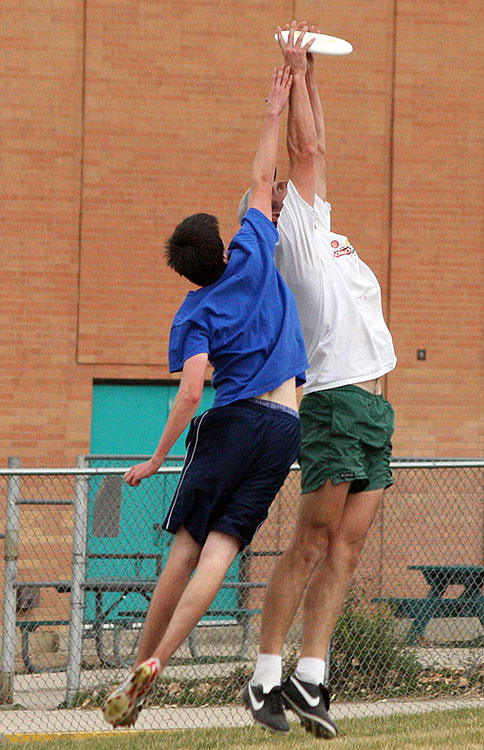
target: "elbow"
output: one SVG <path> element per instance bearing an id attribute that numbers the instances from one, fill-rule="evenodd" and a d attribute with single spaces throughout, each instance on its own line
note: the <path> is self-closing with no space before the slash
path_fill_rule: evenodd
<path id="1" fill-rule="evenodd" d="M 318 152 L 318 147 L 317 142 L 315 138 L 305 143 L 301 149 L 301 157 L 305 159 L 314 159 Z"/>
<path id="2" fill-rule="evenodd" d="M 315 159 L 319 151 L 316 139 L 311 139 L 298 144 L 292 143 L 288 143 L 288 149 L 291 159 L 291 161 L 299 163 L 304 163 Z"/>
<path id="3" fill-rule="evenodd" d="M 291 169 L 297 168 L 310 169 L 314 168 L 317 156 L 317 150 L 308 149 L 307 151 L 298 150 L 294 152 L 289 152 L 289 160 Z"/>
<path id="4" fill-rule="evenodd" d="M 196 409 L 201 401 L 202 396 L 203 392 L 203 383 L 202 386 L 195 385 L 191 385 L 183 391 L 183 399 L 185 406 L 189 409 Z"/>
<path id="5" fill-rule="evenodd" d="M 272 190 L 273 183 L 274 177 L 274 168 L 270 167 L 272 168 L 265 173 L 259 174 L 252 174 L 251 181 L 251 189 L 260 189 L 269 193 L 270 194 Z"/>

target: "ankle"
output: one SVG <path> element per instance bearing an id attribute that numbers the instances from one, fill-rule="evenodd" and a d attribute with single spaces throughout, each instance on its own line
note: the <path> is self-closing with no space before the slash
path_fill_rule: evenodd
<path id="1" fill-rule="evenodd" d="M 264 692 L 269 692 L 272 688 L 281 684 L 282 672 L 282 656 L 275 654 L 259 654 L 253 676 L 250 681 L 252 685 L 262 687 Z"/>
<path id="2" fill-rule="evenodd" d="M 298 662 L 298 664 L 295 672 L 295 676 L 302 681 L 317 685 L 324 684 L 325 668 L 325 661 L 315 657 L 301 657 Z"/>

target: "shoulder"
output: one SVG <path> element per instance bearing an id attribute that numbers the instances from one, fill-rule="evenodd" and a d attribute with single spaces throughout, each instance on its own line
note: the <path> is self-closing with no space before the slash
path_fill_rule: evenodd
<path id="1" fill-rule="evenodd" d="M 241 227 L 234 236 L 229 247 L 229 254 L 234 250 L 242 250 L 248 253 L 252 253 L 256 249 L 262 249 L 264 246 L 273 250 L 278 238 L 278 233 L 276 228 L 272 223 L 262 212 L 255 208 L 249 208 L 242 220 Z"/>
<path id="2" fill-rule="evenodd" d="M 258 209 L 250 207 L 242 220 L 241 229 L 249 227 L 256 232 L 264 234 L 271 238 L 277 238 L 277 230 L 273 223 Z"/>
<path id="3" fill-rule="evenodd" d="M 173 318 L 171 326 L 171 331 L 179 335 L 193 327 L 203 327 L 204 319 L 204 312 L 206 307 L 208 294 L 211 287 L 202 287 L 189 292 Z"/>
<path id="4" fill-rule="evenodd" d="M 314 207 L 309 204 L 301 197 L 292 181 L 289 181 L 287 193 L 279 219 L 278 223 L 278 227 L 280 234 L 287 234 L 290 236 L 296 231 L 307 231 L 312 232 L 315 223 L 319 223 L 323 229 L 330 230 L 331 222 L 330 216 L 331 208 L 331 204 L 323 200 L 316 194 L 315 199 Z"/>
<path id="5" fill-rule="evenodd" d="M 307 203 L 300 195 L 292 181 L 289 181 L 287 187 L 287 194 L 284 200 L 278 223 L 278 228 L 282 219 L 282 225 L 297 220 L 299 223 L 308 221 L 312 223 L 314 221 L 315 213 L 314 207 Z"/>
<path id="6" fill-rule="evenodd" d="M 206 288 L 202 288 L 196 292 L 189 295 L 174 317 L 170 329 L 170 347 L 177 347 L 183 346 L 183 342 L 194 337 L 205 339 L 209 338 L 210 324 L 209 316 L 210 306 L 207 307 L 207 295 L 198 293 Z"/>
<path id="7" fill-rule="evenodd" d="M 316 215 L 317 217 L 325 229 L 330 230 L 331 226 L 331 216 L 330 216 L 332 207 L 330 203 L 324 200 L 316 194 L 315 197 L 315 206 L 314 204 Z"/>
<path id="8" fill-rule="evenodd" d="M 315 209 L 300 196 L 292 181 L 288 181 L 287 194 L 284 200 L 282 209 L 278 221 L 278 229 L 281 241 L 286 240 L 293 243 L 296 238 L 300 238 L 301 234 L 311 236 L 313 231 L 315 220 Z"/>
<path id="9" fill-rule="evenodd" d="M 173 318 L 172 323 L 172 328 L 183 324 L 190 316 L 192 311 L 196 305 L 196 299 L 198 295 L 199 289 L 195 291 L 188 292 L 185 298 L 179 307 Z"/>

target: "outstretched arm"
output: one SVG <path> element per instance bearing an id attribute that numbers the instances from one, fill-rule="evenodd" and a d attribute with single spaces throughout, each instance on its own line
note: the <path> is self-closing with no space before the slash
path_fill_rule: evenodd
<path id="1" fill-rule="evenodd" d="M 252 168 L 251 187 L 249 202 L 249 207 L 253 207 L 258 209 L 272 221 L 272 187 L 277 156 L 279 133 L 280 116 L 286 104 L 292 84 L 291 70 L 288 66 L 284 65 L 274 69 L 271 90 L 266 101 L 266 107 L 260 140 Z"/>
<path id="2" fill-rule="evenodd" d="M 288 121 L 287 143 L 290 165 L 290 178 L 301 196 L 310 205 L 314 205 L 315 183 L 315 162 L 317 145 L 315 123 L 307 82 L 307 60 L 306 53 L 314 38 L 303 33 L 309 28 L 294 21 L 291 25 L 284 27 L 289 30 L 288 39 L 285 43 L 279 26 L 277 30 L 279 44 L 283 53 L 286 64 L 290 65 L 293 71 L 293 84 L 290 95 Z M 294 42 L 294 33 L 297 29 L 302 32 Z M 304 36 L 308 41 L 303 44 Z"/>
<path id="3" fill-rule="evenodd" d="M 315 75 L 314 56 L 309 50 L 307 53 L 307 65 L 306 82 L 314 120 L 317 141 L 317 145 L 315 163 L 315 191 L 322 200 L 326 200 L 326 151 L 324 118 L 322 106 L 316 83 Z M 309 30 L 310 33 L 315 29 L 311 26 Z"/>

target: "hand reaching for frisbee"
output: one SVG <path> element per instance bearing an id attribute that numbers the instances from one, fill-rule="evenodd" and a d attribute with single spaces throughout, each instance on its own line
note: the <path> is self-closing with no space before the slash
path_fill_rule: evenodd
<path id="1" fill-rule="evenodd" d="M 294 75 L 301 74 L 305 75 L 308 68 L 308 51 L 315 38 L 309 35 L 308 41 L 304 45 L 303 42 L 307 31 L 315 29 L 313 26 L 309 27 L 305 22 L 298 23 L 294 20 L 290 25 L 286 24 L 283 31 L 289 31 L 286 42 L 283 36 L 281 27 L 277 27 L 277 36 L 279 44 L 284 56 L 285 63 L 291 67 Z M 295 41 L 295 31 L 300 32 Z"/>
<path id="2" fill-rule="evenodd" d="M 286 58 L 286 49 L 292 49 L 296 47 L 295 41 L 301 40 L 300 45 L 305 47 L 308 65 L 312 73 L 314 62 L 313 54 L 318 54 L 334 56 L 342 56 L 349 55 L 353 50 L 353 46 L 346 40 L 323 33 L 313 25 L 308 25 L 306 21 L 300 22 L 293 21 L 291 24 L 287 24 L 281 29 L 279 26 L 273 38 L 278 42 L 285 57 L 285 62 L 289 64 Z M 307 44 L 302 45 L 303 40 L 308 40 Z"/>
<path id="3" fill-rule="evenodd" d="M 313 53 L 308 49 L 306 54 L 307 60 L 307 69 L 308 73 L 313 73 L 315 66 L 315 58 Z M 309 34 L 315 33 L 317 34 L 321 34 L 321 31 L 319 29 L 315 29 L 314 25 L 310 25 L 308 29 Z"/>

